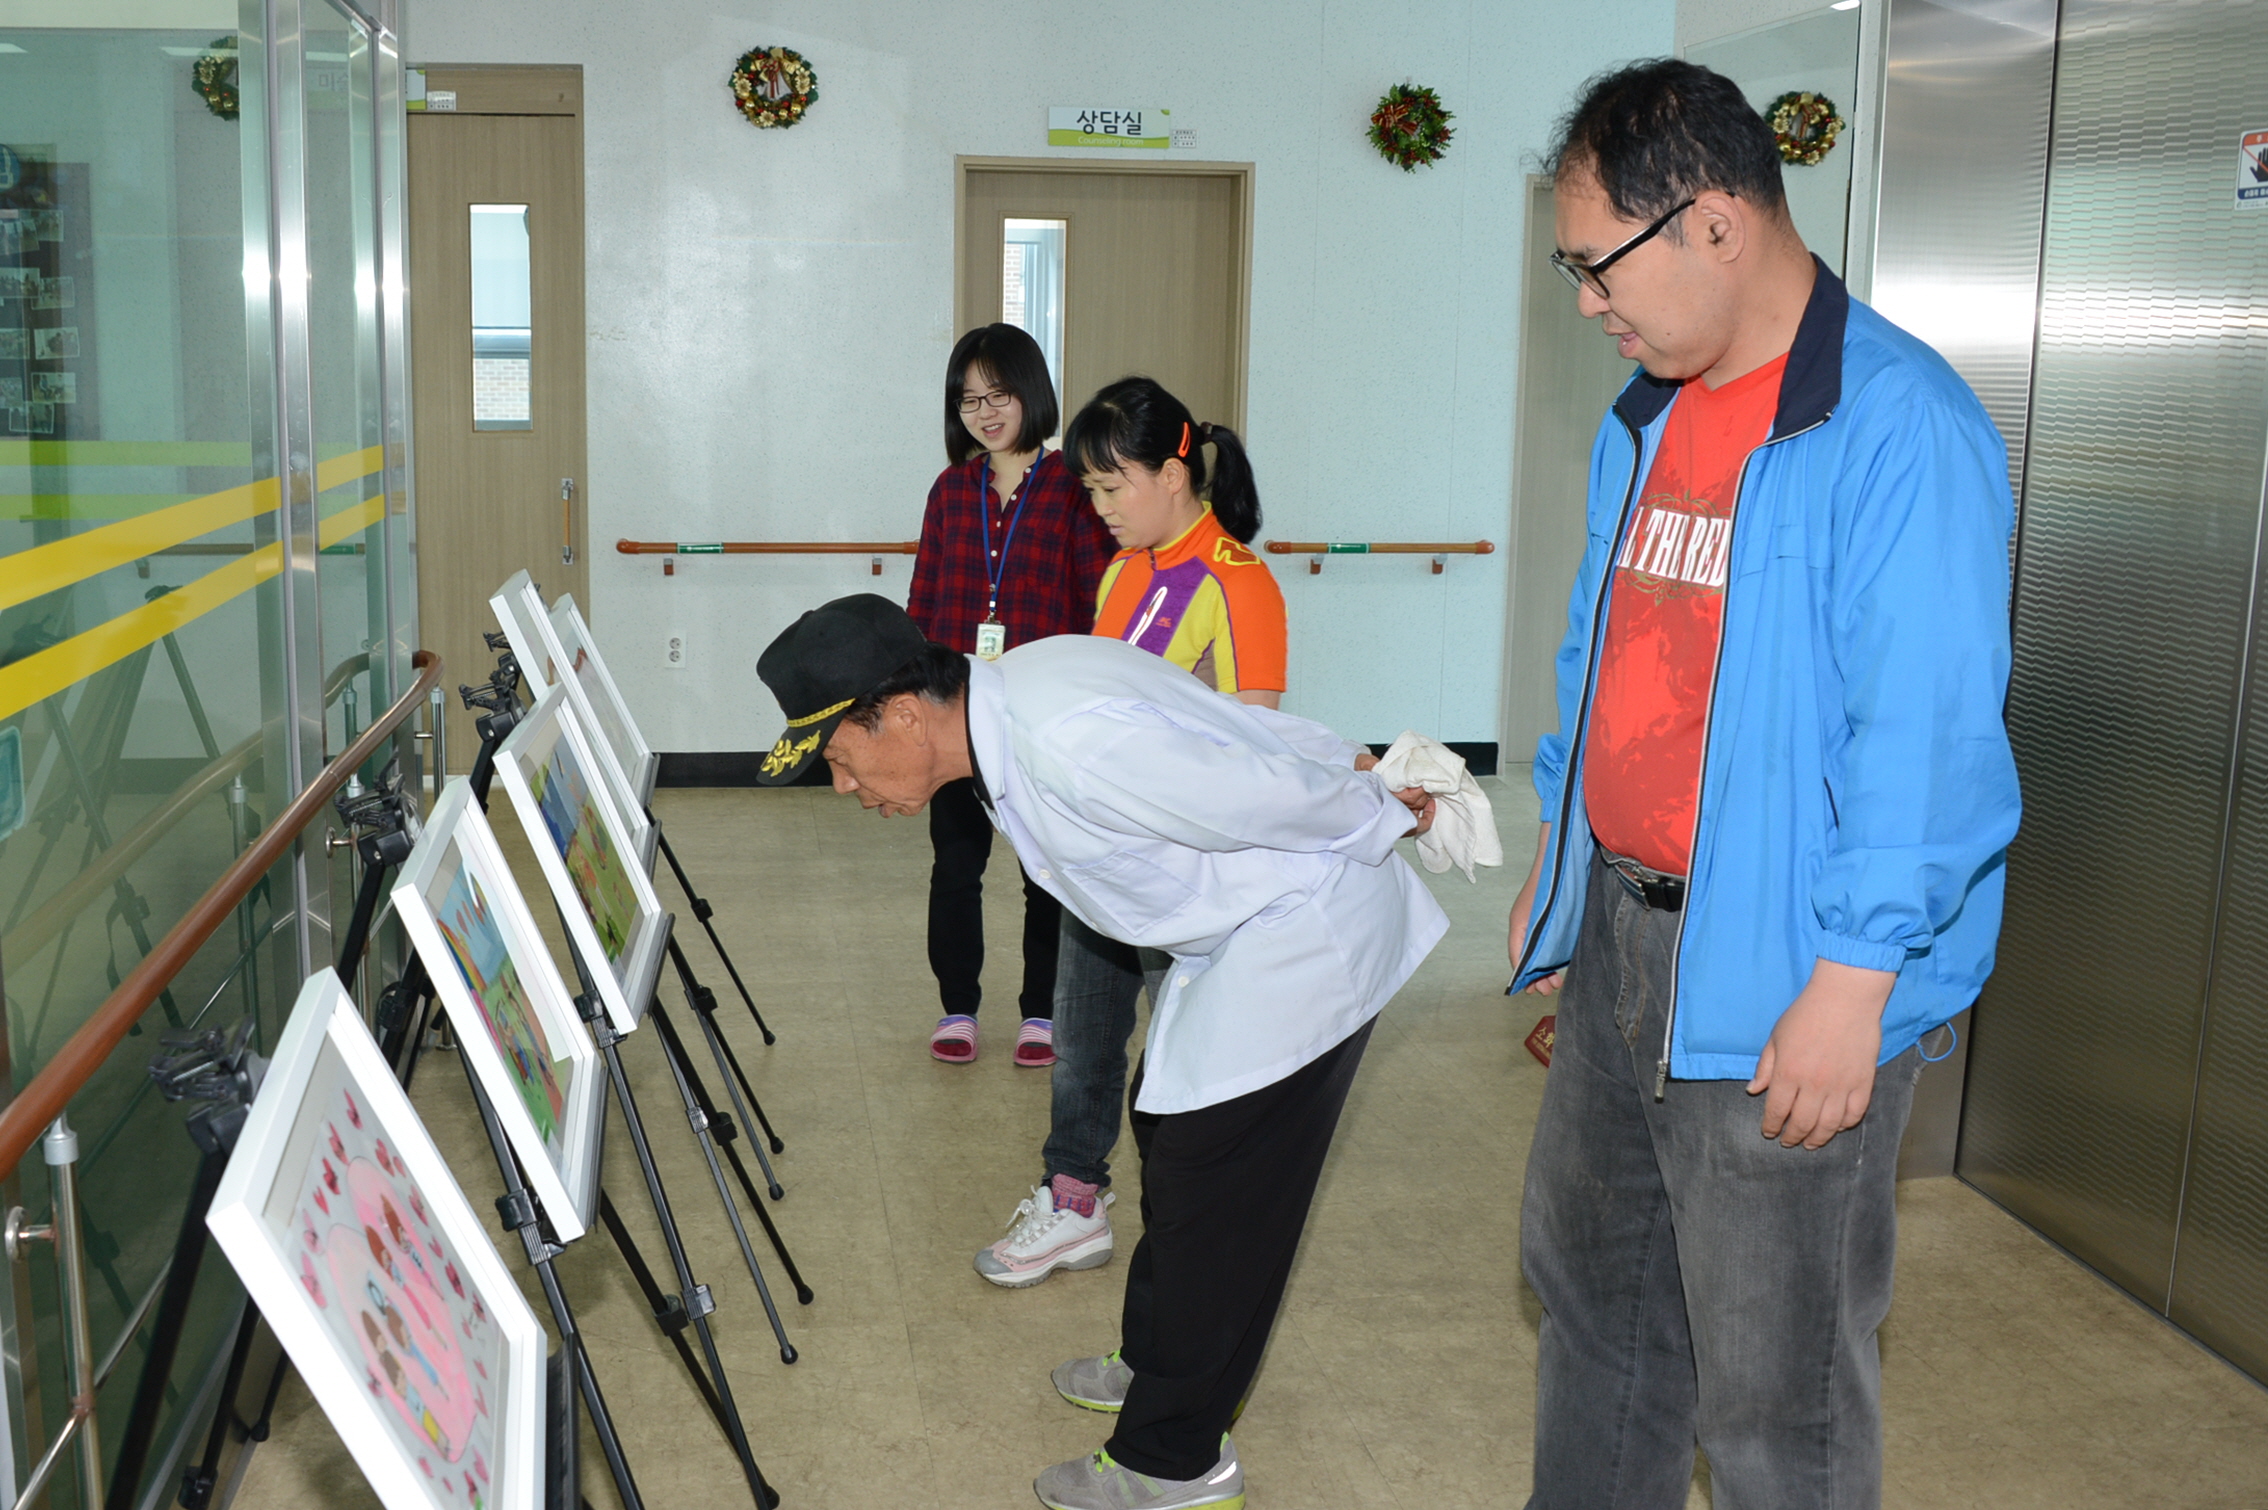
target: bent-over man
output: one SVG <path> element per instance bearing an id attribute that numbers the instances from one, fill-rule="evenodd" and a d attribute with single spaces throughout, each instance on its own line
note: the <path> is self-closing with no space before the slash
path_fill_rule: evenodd
<path id="1" fill-rule="evenodd" d="M 766 782 L 783 783 L 823 756 L 838 789 L 885 815 L 912 816 L 947 782 L 966 778 L 1032 878 L 1102 935 L 1173 956 L 1132 1088 L 1145 1230 L 1128 1267 L 1119 1349 L 1058 1367 L 1053 1383 L 1069 1402 L 1119 1416 L 1103 1450 L 1045 1470 L 1034 1489 L 1054 1510 L 1179 1510 L 1244 1503 L 1243 1471 L 1226 1433 L 1259 1365 L 1334 1130 L 1378 1012 L 1446 931 L 1447 919 L 1393 845 L 1431 824 L 1432 799 L 1386 789 L 1369 754 L 1310 721 L 1221 697 L 1177 666 L 1116 639 L 1066 636 L 1035 641 L 985 663 L 927 641 L 902 610 L 877 595 L 853 595 L 806 614 L 764 650 L 758 669 L 791 721 L 763 768 Z"/>

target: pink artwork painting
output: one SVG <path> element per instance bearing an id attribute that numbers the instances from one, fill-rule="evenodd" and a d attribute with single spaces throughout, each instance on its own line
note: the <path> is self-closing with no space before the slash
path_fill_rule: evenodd
<path id="1" fill-rule="evenodd" d="M 361 1359 L 364 1385 L 441 1505 L 481 1510 L 489 1501 L 497 1431 L 492 1412 L 506 1358 L 506 1341 L 477 1294 L 468 1290 L 413 1178 L 358 1103 L 334 1050 L 325 1046 L 298 1129 L 315 1131 L 292 1213 L 300 1282 L 347 1357 Z"/>

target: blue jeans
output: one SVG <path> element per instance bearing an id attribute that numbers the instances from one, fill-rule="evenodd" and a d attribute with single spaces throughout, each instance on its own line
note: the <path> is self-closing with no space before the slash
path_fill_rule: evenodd
<path id="1" fill-rule="evenodd" d="M 1171 956 L 1110 940 L 1063 911 L 1054 992 L 1054 1051 L 1058 1059 L 1051 1072 L 1052 1126 L 1043 1149 L 1046 1176 L 1062 1173 L 1099 1187 L 1109 1185 L 1108 1157 L 1118 1137 L 1128 1072 L 1127 1043 L 1135 1024 L 1137 995 L 1147 983 L 1154 1004 Z"/>
<path id="2" fill-rule="evenodd" d="M 1784 1147 L 1761 1136 L 1762 1098 L 1745 1095 L 1742 1081 L 1673 1081 L 1653 1097 L 1680 915 L 1649 909 L 1611 872 L 1594 862 L 1578 946 L 1558 1003 L 1555 1047 L 1530 1158 L 1522 1211 L 1522 1267 L 1542 1306 L 1532 1510 L 1677 1510 L 1685 1504 L 1696 1444 L 1707 1454 L 1718 1510 L 1870 1510 L 1880 1504 L 1882 1434 L 1876 1330 L 1891 1303 L 1897 1155 L 1921 1062 L 1917 1047 L 1879 1067 L 1866 1116 L 1818 1151 Z"/>

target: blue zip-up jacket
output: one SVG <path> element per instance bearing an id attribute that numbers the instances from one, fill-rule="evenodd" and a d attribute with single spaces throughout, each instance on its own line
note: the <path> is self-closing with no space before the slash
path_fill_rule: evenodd
<path id="1" fill-rule="evenodd" d="M 1898 974 L 1883 1019 L 1882 1060 L 1893 1058 L 1971 1003 L 1992 968 L 2003 900 L 2005 851 L 2017 829 L 2021 799 L 2002 714 L 2010 664 L 2008 601 L 2012 507 L 2004 444 L 1973 393 L 1936 353 L 1850 296 L 1822 264 L 1786 364 L 1773 429 L 1741 471 L 1688 886 L 1661 1065 L 1680 1079 L 1749 1079 L 1776 1021 L 1807 983 L 1819 958 Z M 1611 565 L 1679 389 L 1640 371 L 1619 395 L 1595 442 L 1589 483 L 1588 537 L 1556 666 L 1560 731 L 1540 740 L 1532 778 L 1551 832 L 1514 990 L 1566 965 L 1574 951 L 1593 850 L 1583 797 L 1584 743 L 1611 592 Z"/>

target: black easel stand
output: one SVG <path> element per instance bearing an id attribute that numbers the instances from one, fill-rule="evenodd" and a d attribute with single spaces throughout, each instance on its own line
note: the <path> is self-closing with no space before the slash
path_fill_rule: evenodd
<path id="1" fill-rule="evenodd" d="M 711 922 L 713 907 L 707 900 L 696 893 L 686 872 L 666 837 L 666 833 L 648 805 L 645 815 L 655 828 L 660 850 L 681 889 L 690 902 L 695 920 L 702 926 L 710 942 L 760 1030 L 764 1042 L 768 1047 L 776 1042 L 776 1036 L 761 1016 Z M 780 1152 L 780 1146 L 775 1136 L 773 1152 Z"/>
<path id="2" fill-rule="evenodd" d="M 749 1447 L 745 1431 L 707 1319 L 716 1306 L 708 1288 L 695 1281 L 619 1051 L 620 1036 L 609 1021 L 579 953 L 570 948 L 583 989 L 577 1000 L 578 1008 L 606 1062 L 617 1105 L 621 1109 L 670 1257 L 685 1311 L 700 1343 L 718 1414 L 759 1510 L 775 1510 L 778 1494 L 766 1483 Z M 626 1236 L 616 1223 L 612 1229 L 619 1243 Z"/>
<path id="3" fill-rule="evenodd" d="M 800 1355 L 789 1341 L 717 1158 L 717 1143 L 723 1141 L 755 1211 L 762 1217 L 776 1249 L 785 1259 L 786 1251 L 730 1144 L 735 1130 L 727 1118 L 715 1112 L 688 1059 L 682 1043 L 657 997 L 649 1009 L 648 1018 L 662 1039 L 665 1059 L 679 1090 L 689 1122 L 709 1168 L 719 1196 L 778 1343 L 782 1363 L 793 1365 Z M 809 1293 L 797 1276 L 798 1292 Z"/>
<path id="4" fill-rule="evenodd" d="M 139 1490 L 208 1241 L 207 1215 L 266 1065 L 249 1051 L 253 1022 L 248 1019 L 232 1031 L 170 1037 L 149 1072 L 166 1100 L 204 1102 L 187 1120 L 187 1129 L 201 1152 L 150 1337 L 148 1349 L 108 1488 L 105 1510 L 131 1510 Z M 231 1363 L 231 1374 L 238 1380 L 256 1316 L 248 1302 Z M 231 1394 L 223 1393 L 215 1429 L 224 1441 Z M 206 1468 L 190 1469 L 183 1502 L 210 1474 Z"/>
<path id="5" fill-rule="evenodd" d="M 761 1126 L 772 1153 L 784 1152 L 784 1143 L 769 1122 L 732 1049 L 715 1025 L 716 995 L 697 980 L 679 942 L 673 935 L 668 941 L 668 952 L 687 1000 L 701 1020 L 703 1031 L 721 1074 L 727 1075 L 728 1092 L 745 1125 Z M 784 1198 L 784 1191 L 759 1145 L 756 1156 L 766 1175 L 769 1194 L 776 1201 Z"/>
<path id="6" fill-rule="evenodd" d="M 519 1236 L 530 1265 L 537 1271 L 559 1333 L 562 1364 L 574 1371 L 575 1381 L 626 1510 L 643 1510 L 643 1503 L 563 1289 L 554 1270 L 553 1260 L 562 1249 L 544 1237 L 536 1199 L 527 1189 L 495 1111 L 469 1060 L 459 1055 L 506 1190 L 495 1203 L 503 1227 Z M 116 1503 L 105 1510 L 129 1510 Z"/>

